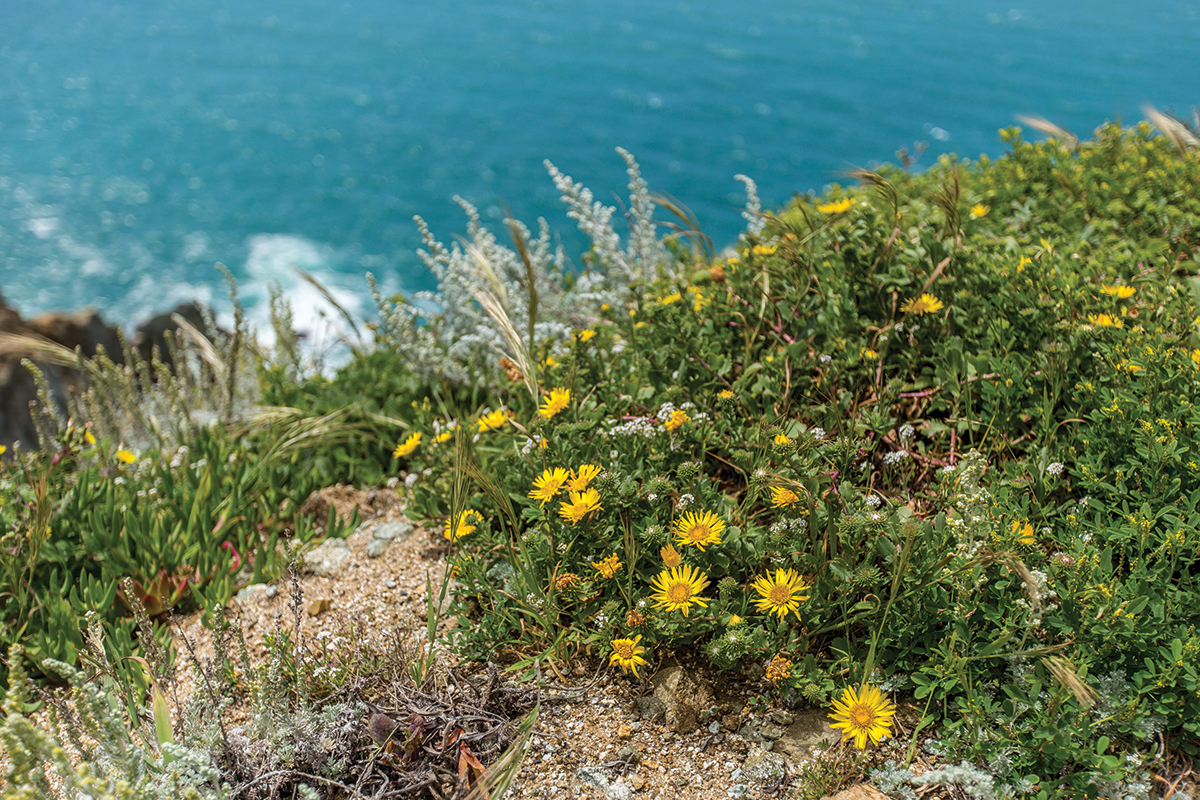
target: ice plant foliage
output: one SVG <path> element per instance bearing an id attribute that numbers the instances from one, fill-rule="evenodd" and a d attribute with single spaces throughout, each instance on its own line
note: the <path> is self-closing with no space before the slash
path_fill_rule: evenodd
<path id="1" fill-rule="evenodd" d="M 695 604 L 701 607 L 707 607 L 708 600 L 698 595 L 709 585 L 709 579 L 704 573 L 690 565 L 683 565 L 679 567 L 662 571 L 651 581 L 656 590 L 652 596 L 654 606 L 668 611 L 682 610 L 684 617 L 689 616 L 690 605 Z"/>
<path id="2" fill-rule="evenodd" d="M 641 655 L 647 650 L 638 644 L 643 637 L 639 634 L 630 639 L 628 638 L 616 639 L 609 642 L 613 652 L 610 658 L 610 665 L 618 665 L 625 673 L 631 673 L 637 678 L 637 667 L 647 663 Z"/>
<path id="3" fill-rule="evenodd" d="M 810 598 L 802 593 L 808 588 L 803 582 L 799 574 L 790 569 L 777 569 L 774 578 L 764 575 L 756 579 L 752 585 L 760 598 L 754 601 L 758 610 L 778 616 L 781 621 L 790 613 L 794 613 L 799 618 L 799 603 Z"/>
<path id="4" fill-rule="evenodd" d="M 674 525 L 675 539 L 680 545 L 697 547 L 703 552 L 708 545 L 719 545 L 721 541 L 721 533 L 725 528 L 725 524 L 717 515 L 710 511 L 706 511 L 698 513 L 693 512 L 675 520 Z"/>
<path id="5" fill-rule="evenodd" d="M 833 711 L 829 716 L 833 721 L 831 728 L 842 730 L 842 741 L 852 740 L 859 749 L 865 749 L 868 741 L 877 746 L 883 737 L 890 735 L 893 717 L 896 710 L 895 706 L 885 698 L 879 689 L 869 684 L 863 684 L 857 692 L 852 686 L 845 689 L 840 700 L 834 700 Z"/>

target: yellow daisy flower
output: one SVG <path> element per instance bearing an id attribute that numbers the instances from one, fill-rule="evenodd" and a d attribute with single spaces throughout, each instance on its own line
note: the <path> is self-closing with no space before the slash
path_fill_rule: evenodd
<path id="1" fill-rule="evenodd" d="M 846 688 L 840 701 L 836 699 L 833 704 L 834 712 L 828 716 L 834 721 L 831 727 L 835 729 L 842 729 L 842 741 L 853 739 L 858 749 L 865 749 L 868 739 L 876 746 L 884 736 L 890 735 L 893 717 L 896 710 L 895 706 L 885 698 L 878 688 L 864 683 L 857 692 L 851 687 Z"/>
<path id="2" fill-rule="evenodd" d="M 1088 319 L 1091 324 L 1100 327 L 1108 327 L 1123 328 L 1123 322 L 1120 318 L 1107 314 L 1102 313 L 1095 315 L 1088 315 Z"/>
<path id="3" fill-rule="evenodd" d="M 401 458 L 409 455 L 415 451 L 420 444 L 422 437 L 422 433 L 417 432 L 412 434 L 402 443 L 397 446 L 393 453 L 393 458 Z"/>
<path id="4" fill-rule="evenodd" d="M 1023 525 L 1021 520 L 1014 520 L 1011 526 L 1011 532 L 1021 544 L 1030 545 L 1036 545 L 1037 541 L 1034 535 L 1034 530 L 1033 525 L 1026 521 Z"/>
<path id="5" fill-rule="evenodd" d="M 729 399 L 734 397 L 734 393 L 730 390 L 726 389 L 718 393 L 718 397 L 722 399 Z"/>
<path id="6" fill-rule="evenodd" d="M 132 464 L 136 459 L 135 454 L 128 450 L 122 449 L 117 449 L 115 456 L 117 460 L 125 464 Z"/>
<path id="7" fill-rule="evenodd" d="M 849 210 L 853 204 L 852 198 L 846 198 L 840 201 L 817 205 L 817 210 L 824 214 L 840 214 Z"/>
<path id="8" fill-rule="evenodd" d="M 758 578 L 751 584 L 761 598 L 754 601 L 758 610 L 776 614 L 781 621 L 790 613 L 795 613 L 799 619 L 799 603 L 808 599 L 808 595 L 801 594 L 809 587 L 805 586 L 799 574 L 790 569 L 777 569 L 774 580 L 765 575 Z"/>
<path id="9" fill-rule="evenodd" d="M 456 541 L 473 532 L 482 520 L 482 518 L 478 511 L 471 509 L 466 509 L 460 515 L 456 525 L 448 526 L 444 534 L 445 538 Z"/>
<path id="10" fill-rule="evenodd" d="M 570 394 L 569 390 L 562 388 L 556 388 L 550 392 L 548 397 L 540 409 L 539 407 L 538 413 L 542 418 L 549 419 L 565 409 L 569 406 L 570 398 Z"/>
<path id="11" fill-rule="evenodd" d="M 660 303 L 664 305 L 668 305 L 681 300 L 682 296 L 679 292 L 674 292 L 660 299 Z"/>
<path id="12" fill-rule="evenodd" d="M 96 444 L 96 440 L 93 434 L 89 431 L 85 430 L 84 435 L 84 439 L 87 445 L 91 446 Z M 1 454 L 4 451 L 0 451 Z"/>
<path id="13" fill-rule="evenodd" d="M 596 569 L 598 575 L 606 579 L 610 579 L 614 577 L 621 568 L 622 564 L 617 553 L 614 553 L 599 562 L 591 562 L 592 566 Z"/>
<path id="14" fill-rule="evenodd" d="M 1135 287 L 1120 285 L 1110 285 L 1104 284 L 1101 288 L 1102 293 L 1106 295 L 1115 297 L 1119 299 L 1127 299 L 1133 296 L 1136 292 Z"/>
<path id="15" fill-rule="evenodd" d="M 779 508 L 786 506 L 791 507 L 799 502 L 799 498 L 792 490 L 782 487 L 771 487 L 772 503 L 772 507 Z"/>
<path id="16" fill-rule="evenodd" d="M 682 562 L 682 556 L 670 543 L 660 549 L 660 555 L 666 568 L 673 568 L 679 566 Z"/>
<path id="17" fill-rule="evenodd" d="M 573 335 L 573 338 L 577 341 L 583 343 L 588 341 L 596 335 L 594 330 L 588 329 L 584 329 Z"/>
<path id="18" fill-rule="evenodd" d="M 690 419 L 686 412 L 680 409 L 675 409 L 670 416 L 663 424 L 669 432 L 673 432 Z"/>
<path id="19" fill-rule="evenodd" d="M 540 502 L 543 506 L 561 490 L 570 477 L 566 469 L 561 467 L 547 470 L 534 480 L 534 488 L 529 491 L 528 496 Z"/>
<path id="20" fill-rule="evenodd" d="M 601 508 L 599 493 L 594 489 L 588 489 L 583 492 L 569 492 L 569 501 L 560 503 L 560 516 L 574 525 L 586 516 Z"/>
<path id="21" fill-rule="evenodd" d="M 917 298 L 911 299 L 901 305 L 901 311 L 907 314 L 918 314 L 935 313 L 944 308 L 944 305 L 936 296 L 926 293 Z"/>
<path id="22" fill-rule="evenodd" d="M 725 529 L 725 523 L 712 512 L 707 511 L 699 514 L 690 513 L 674 521 L 674 529 L 676 540 L 680 545 L 695 546 L 702 551 L 710 544 L 717 545 L 721 543 L 720 533 Z"/>
<path id="23" fill-rule="evenodd" d="M 785 446 L 791 444 L 791 440 L 786 434 L 780 433 L 775 436 L 773 440 L 773 444 L 780 446 Z"/>
<path id="24" fill-rule="evenodd" d="M 478 421 L 478 433 L 481 433 L 499 428 L 508 422 L 508 418 L 504 409 L 497 409 L 480 417 Z"/>
<path id="25" fill-rule="evenodd" d="M 982 204 L 977 204 L 971 208 L 969 213 L 972 218 L 981 218 L 987 215 L 990 211 L 990 207 Z"/>
<path id="26" fill-rule="evenodd" d="M 610 658 L 610 666 L 615 664 L 627 673 L 631 672 L 637 677 L 637 667 L 647 663 L 640 655 L 645 652 L 645 648 L 638 645 L 642 637 L 640 634 L 631 639 L 620 639 L 609 641 L 613 652 Z"/>
<path id="27" fill-rule="evenodd" d="M 565 486 L 569 492 L 581 492 L 585 490 L 592 479 L 599 475 L 601 471 L 601 467 L 591 464 L 584 464 L 579 467 L 577 471 L 572 472 Z"/>
<path id="28" fill-rule="evenodd" d="M 761 244 L 759 245 L 755 245 L 751 250 L 752 255 L 767 256 L 775 254 L 777 250 L 777 246 L 773 244 Z"/>
<path id="29" fill-rule="evenodd" d="M 651 581 L 657 591 L 651 597 L 655 607 L 670 611 L 681 610 L 686 618 L 689 614 L 691 603 L 706 608 L 709 600 L 699 596 L 700 592 L 710 584 L 706 575 L 690 565 L 683 565 L 676 568 L 663 571 Z"/>
<path id="30" fill-rule="evenodd" d="M 877 360 L 879 357 L 879 353 L 873 349 L 864 347 L 860 351 L 860 357 L 866 360 Z"/>

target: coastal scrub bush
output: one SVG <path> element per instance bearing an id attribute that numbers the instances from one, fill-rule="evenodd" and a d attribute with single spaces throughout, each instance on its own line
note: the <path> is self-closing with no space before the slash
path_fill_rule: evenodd
<path id="1" fill-rule="evenodd" d="M 447 514 L 461 612 L 476 621 L 457 637 L 465 653 L 507 652 L 516 664 L 588 650 L 631 672 L 651 668 L 667 649 L 687 647 L 725 668 L 760 662 L 786 699 L 825 703 L 844 682 L 880 680 L 922 702 L 945 755 L 985 766 L 1004 785 L 1095 792 L 1125 775 L 1125 757 L 1162 732 L 1183 752 L 1196 751 L 1200 693 L 1194 662 L 1200 606 L 1195 580 L 1197 471 L 1192 417 L 1200 361 L 1190 277 L 1200 271 L 1196 197 L 1197 159 L 1139 128 L 1105 126 L 1091 143 L 1029 142 L 1006 130 L 1010 155 L 973 164 L 947 158 L 920 176 L 889 168 L 857 173 L 861 186 L 794 201 L 731 252 L 710 260 L 693 251 L 674 275 L 662 275 L 573 328 L 565 347 L 537 353 L 536 395 L 517 379 L 476 412 L 454 415 L 445 405 L 415 404 L 402 458 L 414 477 L 411 505 L 427 514 Z M 475 488 L 464 508 L 445 505 L 455 469 L 465 470 Z"/>

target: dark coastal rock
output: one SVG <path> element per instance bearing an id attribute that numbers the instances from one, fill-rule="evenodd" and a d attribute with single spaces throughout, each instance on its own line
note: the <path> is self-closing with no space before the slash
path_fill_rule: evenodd
<path id="1" fill-rule="evenodd" d="M 29 449 L 37 447 L 37 433 L 29 405 L 37 401 L 36 382 L 21 360 L 30 359 L 44 375 L 52 397 L 60 413 L 67 414 L 69 395 L 83 389 L 83 378 L 75 368 L 72 353 L 78 350 L 86 357 L 92 357 L 102 350 L 116 363 L 124 363 L 124 353 L 118 328 L 105 322 L 99 313 L 93 310 L 69 312 L 49 312 L 25 321 L 17 310 L 7 305 L 0 294 L 0 445 Z M 180 305 L 170 314 L 160 314 L 139 327 L 134 345 L 148 355 L 156 343 L 163 352 L 163 332 L 178 326 L 171 319 L 171 314 L 179 314 L 204 330 L 203 313 L 194 303 Z M 64 349 L 55 356 L 37 343 L 54 343 Z"/>
<path id="2" fill-rule="evenodd" d="M 28 327 L 35 333 L 72 351 L 79 349 L 85 357 L 92 357 L 102 348 L 108 357 L 118 364 L 125 361 L 118 328 L 104 322 L 99 313 L 93 310 L 80 310 L 71 313 L 55 312 L 45 313 L 28 321 Z"/>
<path id="3" fill-rule="evenodd" d="M 181 327 L 175 317 L 181 317 L 198 330 L 206 333 L 206 324 L 202 307 L 193 302 L 179 304 L 171 311 L 155 315 L 138 326 L 133 341 L 133 346 L 139 353 L 143 361 L 151 362 L 153 353 L 157 349 L 159 360 L 168 367 L 173 364 L 166 342 L 166 335 L 168 331 L 178 340 L 177 330 Z"/>

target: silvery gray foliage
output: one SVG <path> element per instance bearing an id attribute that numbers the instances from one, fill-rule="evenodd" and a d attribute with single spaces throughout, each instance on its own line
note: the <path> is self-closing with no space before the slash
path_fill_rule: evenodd
<path id="1" fill-rule="evenodd" d="M 750 177 L 743 174 L 736 174 L 734 178 L 744 184 L 747 196 L 747 205 L 741 216 L 747 221 L 746 236 L 756 237 L 760 235 L 766 224 L 766 220 L 761 214 L 761 202 L 757 192 L 757 185 Z"/>
<path id="2" fill-rule="evenodd" d="M 590 191 L 546 161 L 547 168 L 579 229 L 591 240 L 594 263 L 571 283 L 566 280 L 566 258 L 561 247 L 554 247 L 548 224 L 540 218 L 536 239 L 525 225 L 512 220 L 512 228 L 524 243 L 529 263 L 482 224 L 477 208 L 461 198 L 454 198 L 468 216 L 467 237 L 448 247 L 437 239 L 420 216 L 415 218 L 425 246 L 417 254 L 438 280 L 437 291 L 417 293 L 398 304 L 384 297 L 368 274 L 380 315 L 379 340 L 402 355 L 417 374 L 465 383 L 490 381 L 498 375 L 498 357 L 513 354 L 499 323 L 480 306 L 479 297 L 486 294 L 498 300 L 515 330 L 532 352 L 549 342 L 553 346 L 568 341 L 571 330 L 594 323 L 603 304 L 624 305 L 634 285 L 648 283 L 661 276 L 675 277 L 674 260 L 658 237 L 653 217 L 655 207 L 635 159 L 619 148 L 629 173 L 628 242 L 624 246 L 611 221 L 616 209 L 597 202 Z M 528 340 L 532 296 L 537 300 L 532 344 Z"/>

